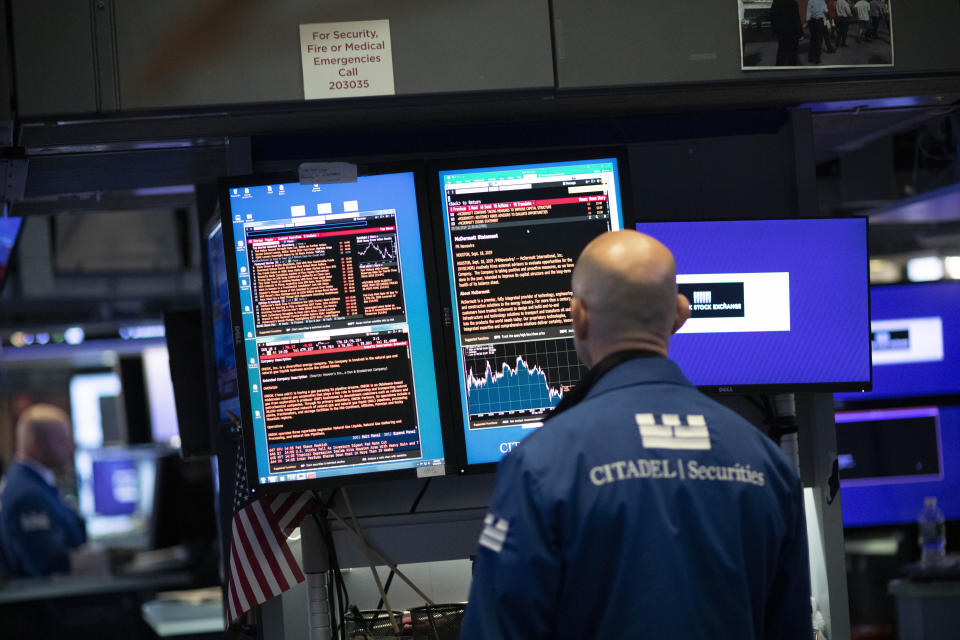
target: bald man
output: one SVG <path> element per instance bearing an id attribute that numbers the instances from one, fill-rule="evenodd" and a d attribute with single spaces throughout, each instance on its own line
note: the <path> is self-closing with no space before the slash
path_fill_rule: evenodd
<path id="1" fill-rule="evenodd" d="M 66 470 L 72 461 L 74 446 L 69 419 L 62 410 L 52 405 L 37 404 L 22 412 L 17 424 L 17 453 L 0 485 L 0 555 L 7 573 L 20 577 L 30 577 L 69 572 L 69 552 L 86 541 L 82 520 L 62 502 L 55 481 L 56 473 Z"/>
<path id="2" fill-rule="evenodd" d="M 616 231 L 599 236 L 584 249 L 573 272 L 571 315 L 577 352 L 589 371 L 541 428 L 502 459 L 478 550 L 461 639 L 717 638 L 807 640 L 812 636 L 808 555 L 799 478 L 779 449 L 750 423 L 697 391 L 667 356 L 670 338 L 689 316 L 689 301 L 677 292 L 675 260 L 669 250 L 653 238 L 631 231 Z"/>

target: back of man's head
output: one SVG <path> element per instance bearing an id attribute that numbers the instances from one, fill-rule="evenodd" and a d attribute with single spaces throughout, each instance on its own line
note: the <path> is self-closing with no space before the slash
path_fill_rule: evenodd
<path id="1" fill-rule="evenodd" d="M 17 423 L 17 453 L 22 457 L 38 462 L 51 469 L 58 470 L 67 465 L 72 457 L 73 443 L 69 418 L 63 410 L 51 404 L 35 404 L 24 411 L 20 416 Z"/>
<path id="2" fill-rule="evenodd" d="M 573 303 L 571 309 L 579 352 L 586 365 L 592 366 L 605 355 L 622 349 L 645 348 L 666 354 L 669 338 L 686 318 L 687 308 L 684 300 L 678 301 L 675 260 L 669 249 L 652 237 L 630 230 L 604 233 L 588 244 L 577 261 L 572 277 Z M 578 315 L 585 313 L 586 326 L 578 328 Z"/>

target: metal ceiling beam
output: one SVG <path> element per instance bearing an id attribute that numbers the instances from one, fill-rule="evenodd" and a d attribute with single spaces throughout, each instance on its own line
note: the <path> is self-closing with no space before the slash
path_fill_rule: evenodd
<path id="1" fill-rule="evenodd" d="M 589 117 L 634 117 L 645 114 L 728 109 L 787 107 L 813 102 L 877 99 L 887 97 L 960 93 L 960 74 L 931 74 L 855 79 L 840 77 L 831 80 L 794 78 L 789 82 L 760 80 L 708 85 L 690 84 L 649 87 L 628 87 L 593 90 L 561 90 L 375 98 L 331 101 L 236 106 L 89 119 L 48 119 L 22 122 L 17 143 L 31 154 L 83 145 L 123 143 L 131 141 L 183 140 L 198 137 L 248 135 L 428 123 L 437 125 L 488 122 L 516 122 Z"/>
<path id="2" fill-rule="evenodd" d="M 211 182 L 226 173 L 226 152 L 224 146 L 209 146 L 94 153 L 33 156 L 29 160 L 29 167 L 23 198 L 28 199 L 67 194 L 88 193 L 102 191 L 121 191 Z"/>

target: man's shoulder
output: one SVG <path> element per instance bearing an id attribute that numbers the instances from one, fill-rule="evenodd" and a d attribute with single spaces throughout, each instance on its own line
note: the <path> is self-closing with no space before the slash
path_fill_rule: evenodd
<path id="1" fill-rule="evenodd" d="M 0 483 L 0 514 L 25 507 L 29 508 L 49 504 L 52 500 L 42 480 L 22 465 L 12 466 Z"/>

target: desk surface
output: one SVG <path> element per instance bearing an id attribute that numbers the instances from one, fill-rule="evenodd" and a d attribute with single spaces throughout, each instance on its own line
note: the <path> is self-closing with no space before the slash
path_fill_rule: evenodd
<path id="1" fill-rule="evenodd" d="M 223 632 L 226 626 L 222 602 L 218 601 L 195 604 L 186 602 L 153 600 L 145 603 L 141 606 L 143 618 L 159 637 L 167 637 L 181 635 Z"/>
<path id="2" fill-rule="evenodd" d="M 56 576 L 44 578 L 17 578 L 0 585 L 0 604 L 121 592 L 162 590 L 185 587 L 192 583 L 192 575 L 187 572 L 172 572 L 137 576 L 80 577 L 76 576 Z"/>
<path id="3" fill-rule="evenodd" d="M 960 580 L 948 580 L 924 582 L 920 582 L 902 579 L 896 579 L 888 582 L 888 593 L 895 596 L 902 597 L 941 597 L 960 598 Z"/>

